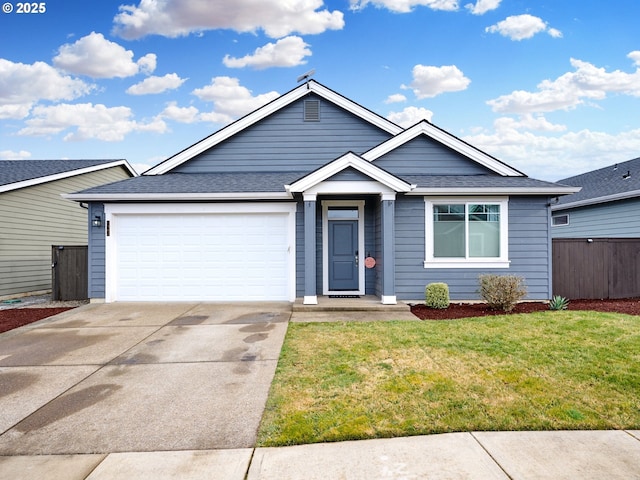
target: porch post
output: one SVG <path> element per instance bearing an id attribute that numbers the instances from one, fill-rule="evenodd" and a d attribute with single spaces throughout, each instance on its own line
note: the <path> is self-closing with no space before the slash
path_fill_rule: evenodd
<path id="1" fill-rule="evenodd" d="M 304 296 L 303 303 L 314 305 L 318 303 L 316 285 L 316 194 L 304 194 L 304 289 Z"/>
<path id="2" fill-rule="evenodd" d="M 382 304 L 397 304 L 395 288 L 395 194 L 385 194 L 381 195 L 382 252 L 382 264 L 383 268 L 382 281 Z"/>

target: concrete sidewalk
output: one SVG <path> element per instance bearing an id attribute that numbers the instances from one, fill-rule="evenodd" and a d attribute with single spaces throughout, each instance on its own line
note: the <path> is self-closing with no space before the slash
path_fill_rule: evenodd
<path id="1" fill-rule="evenodd" d="M 640 431 L 562 431 L 558 432 L 487 432 L 459 433 L 414 437 L 358 441 L 271 448 L 131 453 L 116 453 L 105 455 L 60 455 L 0 457 L 0 479 L 101 480 L 161 480 L 170 479 L 195 480 L 214 479 L 237 480 L 327 480 L 416 479 L 539 480 L 640 479 Z"/>

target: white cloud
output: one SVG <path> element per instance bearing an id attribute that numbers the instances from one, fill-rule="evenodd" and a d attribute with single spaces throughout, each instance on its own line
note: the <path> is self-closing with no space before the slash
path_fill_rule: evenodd
<path id="1" fill-rule="evenodd" d="M 131 164 L 132 168 L 139 174 L 141 174 L 153 167 L 156 164 L 143 163 L 135 163 Z M 160 162 L 155 163 L 157 164 L 158 163 Z"/>
<path id="2" fill-rule="evenodd" d="M 562 36 L 561 32 L 554 28 L 548 28 L 548 24 L 540 18 L 527 14 L 510 16 L 494 25 L 486 27 L 485 31 L 489 33 L 498 33 L 513 40 L 521 40 L 531 38 L 538 33 L 546 31 L 554 38 L 558 38 Z"/>
<path id="3" fill-rule="evenodd" d="M 165 118 L 182 123 L 188 123 L 186 124 L 197 122 L 199 119 L 199 112 L 197 108 L 192 106 L 188 107 L 178 107 L 176 102 L 170 102 L 165 108 L 159 117 Z"/>
<path id="4" fill-rule="evenodd" d="M 475 4 L 471 3 L 465 5 L 465 9 L 466 8 L 473 14 L 477 15 L 481 15 L 489 11 L 494 10 L 498 8 L 502 0 L 477 0 Z"/>
<path id="5" fill-rule="evenodd" d="M 453 65 L 437 67 L 433 66 L 418 65 L 412 69 L 413 81 L 409 86 L 403 85 L 400 88 L 407 89 L 412 89 L 418 99 L 433 97 L 446 92 L 452 92 L 465 90 L 471 82 L 468 78 L 464 76 L 463 72 Z"/>
<path id="6" fill-rule="evenodd" d="M 487 102 L 495 112 L 523 114 L 537 112 L 549 112 L 562 109 L 568 110 L 582 104 L 587 100 L 593 101 L 605 99 L 609 92 L 640 97 L 640 67 L 633 73 L 628 73 L 618 70 L 611 72 L 580 60 L 571 59 L 571 64 L 576 71 L 566 73 L 554 80 L 545 80 L 538 84 L 538 92 L 529 92 L 520 90 L 491 100 Z M 632 52 L 629 56 L 634 61 L 636 52 Z"/>
<path id="7" fill-rule="evenodd" d="M 554 38 L 562 38 L 563 36 L 562 32 L 554 28 L 549 28 L 547 31 L 548 34 Z"/>
<path id="8" fill-rule="evenodd" d="M 391 121 L 404 128 L 412 126 L 422 120 L 426 120 L 431 121 L 434 113 L 426 108 L 410 106 L 399 112 L 390 112 L 386 118 Z"/>
<path id="9" fill-rule="evenodd" d="M 80 80 L 64 75 L 49 65 L 43 62 L 36 62 L 30 65 L 28 64 L 16 63 L 0 58 L 0 118 L 23 118 L 27 116 L 32 106 L 40 100 L 56 101 L 61 100 L 72 100 L 90 93 L 95 87 Z"/>
<path id="10" fill-rule="evenodd" d="M 149 74 L 153 73 L 155 71 L 157 63 L 157 56 L 151 53 L 145 55 L 138 60 L 137 63 L 142 73 Z"/>
<path id="11" fill-rule="evenodd" d="M 411 12 L 416 6 L 424 6 L 435 10 L 454 11 L 458 10 L 459 5 L 457 0 L 350 0 L 350 9 L 356 11 L 364 9 L 366 6 L 370 4 L 378 8 L 385 8 L 393 12 L 400 13 L 406 13 Z"/>
<path id="12" fill-rule="evenodd" d="M 551 130 L 542 128 L 543 134 L 527 131 L 527 120 L 518 122 L 510 119 L 500 118 L 494 124 L 494 130 L 463 137 L 464 140 L 504 161 L 532 177 L 547 180 L 556 180 L 598 168 L 608 164 L 637 157 L 637 153 L 640 149 L 640 129 L 632 130 L 615 134 L 593 131 L 587 129 L 576 132 L 569 132 L 559 135 L 560 126 L 556 126 Z"/>
<path id="13" fill-rule="evenodd" d="M 627 55 L 627 57 L 633 60 L 635 65 L 639 67 L 640 67 L 640 51 L 633 51 Z"/>
<path id="14" fill-rule="evenodd" d="M 0 152 L 0 159 L 9 160 L 18 160 L 27 159 L 31 157 L 31 153 L 27 151 L 23 150 L 17 152 L 10 150 L 4 150 Z"/>
<path id="15" fill-rule="evenodd" d="M 260 107 L 279 96 L 277 92 L 274 91 L 254 96 L 250 90 L 240 85 L 238 79 L 224 76 L 212 78 L 212 83 L 200 89 L 195 89 L 192 93 L 202 100 L 214 103 L 214 111 L 209 114 L 202 114 L 201 119 L 218 123 L 228 123 L 239 117 L 252 111 Z"/>
<path id="16" fill-rule="evenodd" d="M 179 77 L 176 73 L 173 73 L 162 76 L 164 77 L 152 76 L 144 79 L 143 81 L 129 87 L 126 91 L 126 93 L 134 95 L 157 94 L 168 90 L 172 90 L 180 87 L 186 80 Z"/>
<path id="17" fill-rule="evenodd" d="M 401 94 L 392 94 L 386 99 L 384 103 L 386 104 L 399 103 L 406 102 L 407 100 L 406 96 L 405 96 Z"/>
<path id="18" fill-rule="evenodd" d="M 499 131 L 518 130 L 523 129 L 536 131 L 553 132 L 560 132 L 568 130 L 565 125 L 555 124 L 551 123 L 542 115 L 525 114 L 517 120 L 510 117 L 502 117 L 495 120 L 494 127 Z"/>
<path id="19" fill-rule="evenodd" d="M 226 55 L 223 60 L 224 65 L 230 68 L 237 68 L 252 67 L 257 70 L 260 70 L 272 67 L 291 67 L 306 64 L 305 57 L 312 55 L 312 51 L 306 47 L 310 46 L 304 42 L 303 39 L 297 36 L 289 36 L 277 41 L 276 43 L 269 43 L 261 47 L 256 49 L 252 55 L 247 55 L 241 58 L 236 58 Z"/>
<path id="20" fill-rule="evenodd" d="M 72 44 L 66 44 L 60 47 L 58 55 L 52 59 L 55 66 L 68 72 L 89 76 L 95 78 L 109 78 L 118 77 L 123 78 L 135 75 L 141 70 L 147 73 L 153 72 L 156 65 L 156 54 L 148 54 L 141 58 L 137 63 L 133 61 L 133 52 L 124 48 L 118 44 L 105 39 L 101 33 L 93 32 Z"/>
<path id="21" fill-rule="evenodd" d="M 19 131 L 19 135 L 30 136 L 45 136 L 56 135 L 67 130 L 72 130 L 64 137 L 64 141 L 76 141 L 94 139 L 111 142 L 122 141 L 126 135 L 134 131 L 140 131 L 162 133 L 166 130 L 166 126 L 161 119 L 155 119 L 148 123 L 139 123 L 132 119 L 133 114 L 130 108 L 122 106 L 118 107 L 107 107 L 101 104 L 83 103 L 85 104 L 60 104 L 53 106 L 38 106 L 33 109 L 31 118 L 26 121 L 26 127 Z"/>
<path id="22" fill-rule="evenodd" d="M 231 2 L 212 2 L 205 0 L 141 0 L 138 6 L 132 5 L 122 5 L 114 20 L 114 33 L 126 39 L 134 39 L 153 34 L 157 34 L 169 37 L 183 36 L 195 32 L 216 29 L 229 29 L 241 32 L 255 32 L 262 29 L 271 38 L 281 38 L 296 32 L 302 34 L 317 34 L 329 30 L 338 30 L 344 27 L 343 13 L 339 11 L 320 10 L 323 6 L 322 0 L 260 0 L 235 0 Z"/>

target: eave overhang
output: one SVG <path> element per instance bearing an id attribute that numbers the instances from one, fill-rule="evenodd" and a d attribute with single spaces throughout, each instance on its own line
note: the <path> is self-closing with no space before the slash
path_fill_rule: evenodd
<path id="1" fill-rule="evenodd" d="M 222 193 L 114 193 L 109 194 L 103 193 L 87 194 L 79 193 L 65 194 L 61 197 L 78 202 L 129 202 L 133 201 L 138 202 L 150 202 L 207 201 L 242 200 L 290 200 L 294 197 L 287 192 L 226 192 Z"/>
<path id="2" fill-rule="evenodd" d="M 581 187 L 572 187 L 560 186 L 558 187 L 452 187 L 422 188 L 418 187 L 411 191 L 408 195 L 431 195 L 435 196 L 454 195 L 468 195 L 472 196 L 497 194 L 504 195 L 533 195 L 552 196 L 567 195 L 578 192 Z"/>

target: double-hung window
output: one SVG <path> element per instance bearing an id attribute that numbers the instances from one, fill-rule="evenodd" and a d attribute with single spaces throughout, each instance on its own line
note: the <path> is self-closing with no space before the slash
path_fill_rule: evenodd
<path id="1" fill-rule="evenodd" d="M 508 249 L 508 197 L 475 199 L 461 198 L 437 198 L 425 198 L 426 250 L 424 268 L 509 268 Z"/>

